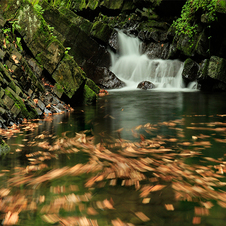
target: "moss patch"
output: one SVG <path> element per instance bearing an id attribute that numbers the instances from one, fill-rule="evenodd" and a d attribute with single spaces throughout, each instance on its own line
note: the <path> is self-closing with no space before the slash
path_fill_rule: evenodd
<path id="1" fill-rule="evenodd" d="M 84 104 L 92 104 L 96 102 L 96 98 L 97 96 L 95 92 L 86 85 L 84 87 L 83 99 L 84 97 Z"/>

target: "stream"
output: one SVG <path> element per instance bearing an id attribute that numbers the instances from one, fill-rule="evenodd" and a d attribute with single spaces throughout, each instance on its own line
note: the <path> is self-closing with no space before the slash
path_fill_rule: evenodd
<path id="1" fill-rule="evenodd" d="M 9 154 L 1 158 L 0 175 L 1 186 L 0 191 L 1 200 L 0 211 L 3 224 L 34 225 L 145 225 L 161 226 L 170 225 L 186 226 L 190 225 L 221 226 L 225 225 L 226 216 L 225 211 L 226 204 L 225 173 L 226 114 L 225 97 L 222 93 L 184 92 L 164 92 L 138 90 L 134 91 L 110 91 L 110 95 L 99 98 L 96 106 L 87 106 L 78 108 L 73 112 L 47 117 L 43 120 L 27 122 L 18 130 L 10 130 L 4 135 L 11 149 Z"/>

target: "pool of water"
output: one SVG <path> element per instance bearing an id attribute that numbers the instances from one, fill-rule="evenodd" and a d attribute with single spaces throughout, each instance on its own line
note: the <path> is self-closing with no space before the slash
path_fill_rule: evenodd
<path id="1" fill-rule="evenodd" d="M 155 226 L 176 225 L 190 225 L 221 226 L 225 225 L 226 215 L 225 162 L 226 148 L 226 124 L 225 120 L 226 114 L 225 95 L 221 93 L 183 92 L 158 92 L 137 90 L 118 92 L 112 90 L 108 96 L 99 98 L 96 106 L 87 106 L 76 108 L 74 112 L 48 117 L 37 122 L 26 123 L 16 132 L 10 132 L 4 136 L 11 149 L 9 154 L 1 158 L 0 175 L 1 186 L 0 191 L 1 201 L 0 210 L 3 223 L 15 223 L 21 225 L 147 225 Z"/>

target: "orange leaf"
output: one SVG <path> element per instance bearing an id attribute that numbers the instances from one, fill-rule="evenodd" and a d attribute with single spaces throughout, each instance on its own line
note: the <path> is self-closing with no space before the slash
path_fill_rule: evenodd
<path id="1" fill-rule="evenodd" d="M 12 58 L 17 65 L 19 62 L 20 61 L 16 60 L 17 56 L 16 55 L 12 55 Z"/>
<path id="2" fill-rule="evenodd" d="M 143 221 L 145 222 L 150 220 L 151 219 L 147 217 L 144 213 L 140 212 L 136 212 L 135 215 Z"/>
<path id="3" fill-rule="evenodd" d="M 38 99 L 33 99 L 34 103 L 37 104 L 38 103 Z"/>

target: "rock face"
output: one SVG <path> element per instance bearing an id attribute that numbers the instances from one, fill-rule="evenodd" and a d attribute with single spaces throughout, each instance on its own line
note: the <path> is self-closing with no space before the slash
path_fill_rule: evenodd
<path id="1" fill-rule="evenodd" d="M 17 25 L 20 29 L 18 31 L 22 37 L 27 49 L 28 49 L 32 55 L 30 61 L 31 65 L 38 64 L 42 66 L 44 70 L 43 70 L 53 84 L 57 97 L 66 97 L 70 100 L 75 95 L 77 90 L 85 86 L 82 86 L 87 78 L 85 73 L 81 68 L 76 61 L 76 59 L 84 60 L 79 56 L 72 58 L 68 53 L 67 45 L 69 41 L 70 37 L 74 36 L 76 39 L 85 41 L 83 37 L 78 37 L 74 34 L 81 34 L 86 32 L 89 22 L 81 23 L 84 22 L 75 17 L 72 16 L 73 13 L 69 14 L 67 19 L 59 10 L 47 6 L 45 2 L 40 5 L 32 6 L 28 1 L 24 1 L 23 4 L 19 1 L 13 1 L 14 4 L 18 6 L 16 13 L 12 11 L 4 13 L 4 18 L 15 18 Z M 63 20 L 63 23 L 58 23 L 61 25 L 55 27 L 60 29 L 55 29 L 48 24 L 48 17 L 54 19 L 58 18 Z M 66 40 L 60 32 L 68 34 L 64 31 L 70 32 L 73 28 L 73 32 Z M 10 8 L 12 3 L 8 3 L 6 2 L 3 8 Z M 76 30 L 75 23 L 80 24 L 82 28 Z M 47 18 L 45 21 L 43 17 L 43 11 L 46 11 Z M 98 93 L 92 94 L 94 99 Z M 78 42 L 74 46 L 81 46 Z M 53 34 L 54 30 L 57 35 Z M 47 10 L 43 10 L 45 6 Z M 73 49 L 73 45 L 69 48 Z M 83 98 L 82 94 L 79 98 Z M 80 52 L 86 52 L 81 50 L 80 50 Z M 90 55 L 86 56 L 90 58 Z M 70 21 L 75 21 L 74 23 Z"/>
<path id="2" fill-rule="evenodd" d="M 143 81 L 139 83 L 137 87 L 137 88 L 144 89 L 144 90 L 151 89 L 155 88 L 155 85 L 149 81 Z"/>
<path id="3" fill-rule="evenodd" d="M 95 67 L 99 66 L 110 67 L 110 55 L 105 47 L 107 44 L 111 34 L 113 30 L 105 23 L 101 21 L 97 21 L 93 23 L 81 17 L 67 9 L 63 8 L 57 9 L 49 6 L 47 3 L 43 3 L 43 8 L 46 9 L 43 15 L 47 23 L 51 25 L 56 33 L 56 35 L 65 47 L 70 47 L 69 54 L 74 57 L 74 59 L 79 67 L 83 68 L 88 77 L 90 77 L 94 71 L 89 69 L 89 64 L 93 64 L 95 71 Z M 96 41 L 97 39 L 101 44 L 101 45 Z"/>

